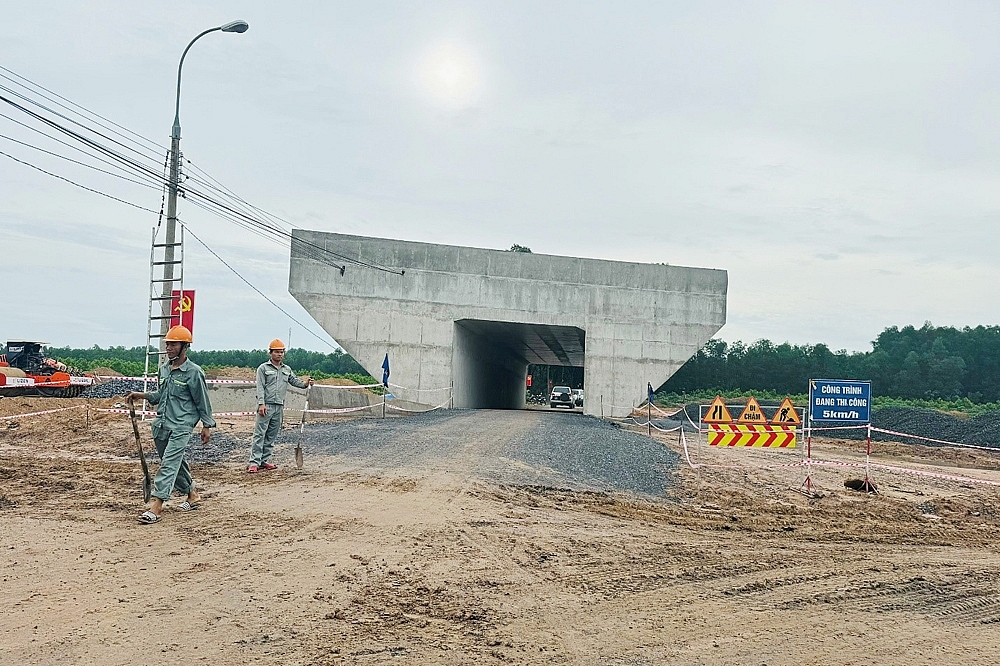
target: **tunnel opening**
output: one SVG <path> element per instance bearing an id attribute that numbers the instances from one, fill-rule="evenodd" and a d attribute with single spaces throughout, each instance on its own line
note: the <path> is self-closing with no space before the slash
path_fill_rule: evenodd
<path id="1" fill-rule="evenodd" d="M 526 406 L 528 365 L 564 366 L 583 369 L 585 361 L 585 331 L 577 327 L 465 319 L 454 321 L 453 369 L 454 407 L 459 408 L 522 409 Z"/>

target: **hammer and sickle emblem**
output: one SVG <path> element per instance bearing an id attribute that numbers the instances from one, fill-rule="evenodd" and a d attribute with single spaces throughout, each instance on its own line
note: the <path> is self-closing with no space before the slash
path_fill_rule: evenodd
<path id="1" fill-rule="evenodd" d="M 178 305 L 174 310 L 177 312 L 187 312 L 191 311 L 192 307 L 192 303 L 190 297 L 186 296 L 182 296 L 179 300 Z"/>

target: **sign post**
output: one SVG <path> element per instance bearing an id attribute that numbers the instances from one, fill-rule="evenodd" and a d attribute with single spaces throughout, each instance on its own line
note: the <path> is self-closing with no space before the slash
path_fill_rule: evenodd
<path id="1" fill-rule="evenodd" d="M 822 423 L 834 422 L 867 427 L 868 433 L 866 449 L 866 470 L 865 487 L 870 489 L 874 487 L 870 482 L 869 471 L 871 443 L 870 433 L 871 399 L 871 381 L 812 379 L 809 383 L 809 406 L 807 414 L 807 476 L 804 482 L 807 492 L 811 492 L 811 432 L 813 422 Z"/>

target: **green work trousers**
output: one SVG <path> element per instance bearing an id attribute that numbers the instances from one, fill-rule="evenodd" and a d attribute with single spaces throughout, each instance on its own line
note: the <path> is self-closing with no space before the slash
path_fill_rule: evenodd
<path id="1" fill-rule="evenodd" d="M 276 440 L 280 432 L 283 418 L 283 404 L 266 404 L 266 414 L 262 416 L 256 415 L 255 429 L 252 444 L 250 463 L 259 466 L 267 462 L 271 457 Z"/>
<path id="2" fill-rule="evenodd" d="M 169 500 L 173 489 L 186 496 L 195 488 L 188 464 L 184 458 L 188 447 L 192 432 L 190 430 L 170 431 L 159 429 L 154 436 L 154 443 L 161 460 L 160 466 L 154 480 L 152 496 L 165 501 Z"/>

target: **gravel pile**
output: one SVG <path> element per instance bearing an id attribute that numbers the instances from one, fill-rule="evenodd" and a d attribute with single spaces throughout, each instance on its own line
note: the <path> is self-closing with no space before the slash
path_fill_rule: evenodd
<path id="1" fill-rule="evenodd" d="M 600 490 L 623 490 L 652 495 L 662 496 L 666 489 L 668 475 L 677 465 L 681 457 L 662 445 L 640 434 L 623 429 L 611 422 L 588 416 L 564 415 L 560 418 L 547 418 L 530 430 L 516 438 L 501 450 L 501 455 L 515 459 L 539 470 L 543 470 L 555 481 L 543 485 L 563 485 Z"/>
<path id="2" fill-rule="evenodd" d="M 80 397 L 89 398 L 108 398 L 119 397 L 131 391 L 140 391 L 144 390 L 142 381 L 138 380 L 113 379 L 103 383 L 90 386 L 85 389 L 81 392 Z"/>
<path id="3" fill-rule="evenodd" d="M 343 465 L 358 470 L 402 470 L 408 473 L 445 472 L 491 480 L 500 483 L 602 491 L 622 490 L 662 497 L 669 482 L 669 473 L 678 466 L 679 456 L 643 435 L 620 428 L 611 422 L 568 412 L 551 413 L 526 410 L 444 410 L 400 418 L 366 419 L 332 423 L 306 423 L 304 447 L 307 459 L 312 452 L 341 456 Z M 285 431 L 278 441 L 293 447 L 299 436 L 298 431 Z"/>
<path id="4" fill-rule="evenodd" d="M 1000 412 L 993 412 L 981 415 L 971 419 L 963 419 L 933 410 L 901 407 L 886 407 L 875 412 L 873 416 L 873 426 L 920 436 L 979 446 L 1000 447 Z M 878 439 L 905 442 L 916 442 L 912 438 L 908 438 L 877 433 Z"/>

